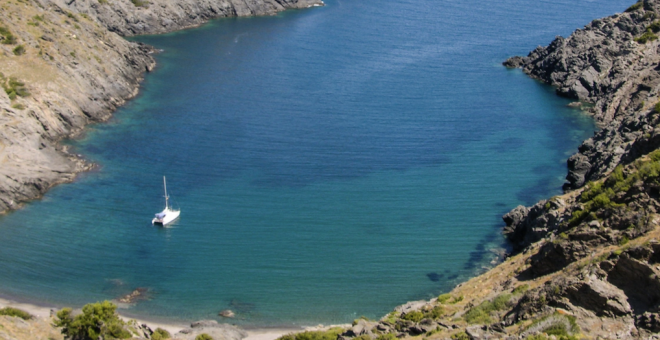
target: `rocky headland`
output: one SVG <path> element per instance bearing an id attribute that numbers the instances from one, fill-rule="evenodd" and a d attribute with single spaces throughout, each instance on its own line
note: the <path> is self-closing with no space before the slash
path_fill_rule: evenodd
<path id="1" fill-rule="evenodd" d="M 622 13 L 593 21 L 567 38 L 558 37 L 547 47 L 539 47 L 524 57 L 513 57 L 502 63 L 508 68 L 520 68 L 528 75 L 554 86 L 558 95 L 571 98 L 597 121 L 600 130 L 580 146 L 577 153 L 569 158 L 565 194 L 541 201 L 531 207 L 519 206 L 503 217 L 506 224 L 504 233 L 513 246 L 513 253 L 497 267 L 460 285 L 451 292 L 432 300 L 406 304 L 379 321 L 362 320 L 339 337 L 371 336 L 423 336 L 427 338 L 482 339 L 557 339 L 600 338 L 605 339 L 660 338 L 660 189 L 660 61 L 660 46 L 656 33 L 660 32 L 660 0 L 639 1 Z"/>
<path id="2" fill-rule="evenodd" d="M 155 67 L 152 48 L 143 44 L 128 41 L 122 37 L 138 34 L 162 33 L 199 25 L 213 18 L 235 16 L 270 15 L 286 9 L 303 8 L 322 5 L 322 0 L 133 0 L 17 0 L 1 2 L 0 9 L 0 83 L 5 91 L 0 91 L 0 206 L 0 213 L 18 208 L 22 202 L 37 198 L 54 185 L 72 180 L 78 172 L 88 170 L 91 166 L 77 155 L 71 154 L 58 141 L 78 135 L 87 124 L 107 120 L 115 109 L 137 94 L 143 75 Z"/>
<path id="3" fill-rule="evenodd" d="M 660 43 L 656 35 L 660 30 L 660 0 L 645 0 L 635 4 L 623 13 L 593 21 L 567 38 L 557 37 L 550 45 L 536 49 L 524 57 L 512 57 L 503 63 L 509 68 L 521 68 L 527 74 L 556 87 L 557 94 L 572 99 L 597 121 L 600 130 L 580 146 L 577 153 L 569 158 L 565 194 L 540 201 L 532 207 L 517 207 L 503 217 L 506 224 L 504 232 L 514 251 L 497 267 L 456 287 L 453 291 L 430 300 L 406 303 L 379 320 L 358 319 L 350 326 L 283 336 L 284 340 L 348 339 L 379 340 L 414 337 L 430 339 L 656 339 L 660 336 L 660 145 Z M 215 15 L 269 14 L 282 8 L 310 6 L 314 4 L 282 2 L 228 9 L 218 4 L 203 14 L 187 10 L 189 1 L 179 1 L 175 5 L 120 1 L 23 1 L 2 5 L 1 24 L 17 36 L 18 43 L 1 45 L 0 65 L 6 87 L 14 76 L 14 98 L 0 94 L 3 127 L 0 138 L 3 166 L 0 171 L 0 209 L 13 208 L 16 203 L 37 196 L 53 184 L 68 179 L 87 165 L 59 148 L 57 140 L 78 132 L 86 123 L 105 120 L 116 106 L 135 94 L 141 75 L 153 67 L 149 46 L 128 42 L 118 35 L 165 31 L 197 24 Z M 183 338 L 201 328 L 218 328 L 214 322 L 201 322 L 180 334 Z M 25 46 L 26 54 L 16 56 L 13 51 L 19 45 Z M 24 82 L 29 95 L 19 96 L 22 86 Z M 234 333 L 238 339 L 244 336 L 239 330 Z M 26 22 L 35 24 L 21 30 Z M 132 15 L 122 15 L 129 8 Z"/>
<path id="4" fill-rule="evenodd" d="M 382 340 L 406 337 L 421 337 L 429 339 L 660 339 L 660 181 L 660 45 L 657 34 L 660 30 L 660 0 L 645 0 L 635 4 L 622 13 L 593 21 L 567 38 L 558 37 L 547 47 L 539 47 L 524 57 L 513 57 L 502 63 L 508 68 L 520 68 L 528 75 L 554 86 L 558 95 L 574 99 L 572 106 L 578 106 L 593 117 L 601 129 L 580 146 L 577 153 L 569 158 L 565 194 L 541 201 L 531 207 L 520 206 L 503 216 L 506 226 L 503 232 L 513 246 L 513 253 L 493 269 L 458 286 L 451 292 L 429 301 L 409 302 L 379 320 L 356 319 L 353 327 L 338 331 L 337 339 L 353 338 Z"/>

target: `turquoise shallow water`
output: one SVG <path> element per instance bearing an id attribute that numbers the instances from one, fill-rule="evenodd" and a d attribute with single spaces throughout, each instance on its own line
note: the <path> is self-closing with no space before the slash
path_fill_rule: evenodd
<path id="1" fill-rule="evenodd" d="M 88 302 L 115 298 L 138 287 L 149 287 L 151 298 L 123 311 L 128 314 L 158 319 L 185 320 L 213 317 L 222 309 L 231 308 L 239 313 L 238 323 L 249 325 L 301 325 L 349 321 L 359 316 L 378 317 L 407 300 L 433 297 L 483 269 L 493 257 L 493 249 L 503 246 L 501 215 L 516 206 L 560 193 L 567 158 L 594 129 L 591 120 L 574 110 L 550 88 L 499 64 L 508 56 L 525 53 L 596 18 L 625 9 L 629 1 L 496 1 L 408 1 L 390 2 L 329 0 L 326 7 L 287 12 L 273 17 L 216 20 L 200 28 L 164 35 L 135 38 L 162 49 L 156 70 L 147 76 L 140 95 L 120 110 L 110 122 L 93 126 L 83 138 L 69 143 L 101 168 L 81 176 L 75 183 L 59 186 L 22 210 L 0 218 L 0 294 L 43 303 L 78 306 Z M 151 216 L 162 209 L 161 176 L 167 175 L 171 195 L 182 210 L 181 219 L 167 230 L 150 226 Z"/>

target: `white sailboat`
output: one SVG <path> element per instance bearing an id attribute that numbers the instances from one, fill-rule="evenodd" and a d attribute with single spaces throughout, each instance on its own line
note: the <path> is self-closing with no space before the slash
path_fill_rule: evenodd
<path id="1" fill-rule="evenodd" d="M 160 225 L 164 226 L 172 222 L 178 218 L 180 214 L 180 210 L 174 210 L 170 208 L 168 203 L 169 197 L 167 194 L 166 181 L 165 175 L 163 178 L 164 182 L 165 200 L 165 209 L 161 212 L 156 214 L 151 223 L 155 225 Z"/>

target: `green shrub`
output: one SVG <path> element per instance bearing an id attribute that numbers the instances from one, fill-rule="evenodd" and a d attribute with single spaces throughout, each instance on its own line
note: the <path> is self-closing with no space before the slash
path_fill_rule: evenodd
<path id="1" fill-rule="evenodd" d="M 601 193 L 592 200 L 591 210 L 597 210 L 604 207 L 609 207 L 611 203 L 607 193 Z"/>
<path id="2" fill-rule="evenodd" d="M 656 177 L 660 176 L 660 162 L 646 162 L 639 168 L 638 172 L 640 179 L 656 178 Z"/>
<path id="3" fill-rule="evenodd" d="M 106 338 L 125 339 L 130 338 L 131 334 L 124 328 L 125 324 L 118 316 L 116 312 L 116 306 L 108 301 L 104 301 L 85 305 L 82 310 L 82 313 L 73 317 L 71 308 L 65 308 L 56 313 L 57 318 L 54 322 L 54 326 L 58 327 L 62 327 L 62 333 L 67 339 L 84 340 L 96 340 L 100 337 Z"/>
<path id="4" fill-rule="evenodd" d="M 336 327 L 330 329 L 326 331 L 309 331 L 293 334 L 287 334 L 277 339 L 279 340 L 336 340 L 337 336 L 343 332 L 343 328 Z"/>
<path id="5" fill-rule="evenodd" d="M 399 339 L 393 334 L 391 333 L 388 333 L 380 335 L 375 339 L 378 340 L 395 340 Z"/>
<path id="6" fill-rule="evenodd" d="M 390 333 L 386 333 L 386 334 L 379 335 L 376 339 L 377 340 L 395 340 L 399 339 L 394 334 Z"/>
<path id="7" fill-rule="evenodd" d="M 651 30 L 652 32 L 656 33 L 660 32 L 660 21 L 655 21 L 657 22 L 654 22 L 650 25 L 648 26 L 647 30 Z"/>
<path id="8" fill-rule="evenodd" d="M 606 184 L 611 187 L 613 187 L 618 183 L 622 183 L 625 179 L 625 177 L 623 173 L 623 167 L 622 165 L 618 165 L 610 175 L 606 181 Z"/>
<path id="9" fill-rule="evenodd" d="M 650 29 L 646 29 L 648 30 L 640 36 L 634 39 L 637 42 L 641 44 L 644 44 L 650 41 L 654 41 L 658 39 L 658 36 L 653 33 Z"/>
<path id="10" fill-rule="evenodd" d="M 466 313 L 464 317 L 465 321 L 469 324 L 488 324 L 492 323 L 492 319 L 490 317 L 491 312 L 503 310 L 510 306 L 509 302 L 512 296 L 511 294 L 501 294 L 491 301 L 484 301 L 479 305 L 472 308 Z"/>
<path id="11" fill-rule="evenodd" d="M 25 54 L 25 47 L 22 45 L 18 45 L 12 50 L 14 55 L 19 56 Z"/>
<path id="12" fill-rule="evenodd" d="M 561 232 L 560 234 L 559 232 L 559 237 L 563 239 L 567 239 L 569 238 L 567 234 L 565 232 Z"/>
<path id="13" fill-rule="evenodd" d="M 412 311 L 405 314 L 401 317 L 401 319 L 410 321 L 417 322 L 421 321 L 424 317 L 424 313 L 423 313 L 420 311 Z"/>
<path id="14" fill-rule="evenodd" d="M 581 201 L 583 202 L 587 202 L 591 200 L 595 197 L 603 192 L 603 183 L 601 182 L 593 183 L 595 182 L 589 182 L 586 186 L 587 189 L 581 194 Z"/>
<path id="15" fill-rule="evenodd" d="M 527 337 L 527 339 L 549 339 L 549 336 L 555 336 L 556 339 L 561 340 L 578 340 L 578 337 L 572 335 L 580 332 L 580 329 L 576 322 L 576 318 L 569 315 L 564 315 L 557 313 L 535 320 L 528 326 L 526 332 L 529 333 L 533 333 L 540 332 L 542 336 L 541 338 L 539 335 Z"/>
<path id="16" fill-rule="evenodd" d="M 625 12 L 631 12 L 639 9 L 643 7 L 643 2 L 641 1 L 634 4 L 625 10 Z"/>
<path id="17" fill-rule="evenodd" d="M 437 301 L 440 303 L 445 303 L 452 298 L 451 294 L 446 293 L 438 296 Z"/>
<path id="18" fill-rule="evenodd" d="M 386 316 L 384 321 L 391 323 L 389 324 L 394 324 L 396 321 L 398 316 L 398 312 L 394 311 L 392 311 Z"/>
<path id="19" fill-rule="evenodd" d="M 660 150 L 656 150 L 650 153 L 649 152 L 649 156 L 652 161 L 656 162 L 660 161 Z"/>
<path id="20" fill-rule="evenodd" d="M 570 219 L 569 218 L 568 224 L 571 226 L 575 226 L 581 223 L 583 219 L 587 216 L 589 212 L 584 210 L 577 210 L 572 213 L 572 215 Z"/>
<path id="21" fill-rule="evenodd" d="M 440 306 L 435 306 L 432 310 L 427 312 L 424 316 L 425 318 L 438 319 L 442 317 L 445 313 L 445 311 L 444 307 Z"/>
<path id="22" fill-rule="evenodd" d="M 470 338 L 465 331 L 451 335 L 451 339 L 458 340 L 469 340 Z"/>
<path id="23" fill-rule="evenodd" d="M 76 22 L 78 22 L 78 18 L 72 13 L 70 12 L 66 12 L 67 17 L 75 21 Z"/>
<path id="24" fill-rule="evenodd" d="M 528 284 L 524 284 L 515 288 L 512 292 L 512 294 L 517 295 L 521 294 L 525 292 L 529 289 L 529 285 Z"/>
<path id="25" fill-rule="evenodd" d="M 618 244 L 622 246 L 628 243 L 629 242 L 629 238 L 628 237 L 624 235 L 619 241 Z"/>
<path id="26" fill-rule="evenodd" d="M 197 335 L 195 338 L 195 340 L 213 340 L 213 338 L 209 335 L 205 333 L 204 333 Z"/>
<path id="27" fill-rule="evenodd" d="M 2 44 L 15 44 L 17 41 L 15 37 L 7 28 L 0 26 L 0 35 Z"/>
<path id="28" fill-rule="evenodd" d="M 24 320 L 29 320 L 35 317 L 29 313 L 19 309 L 11 307 L 6 307 L 1 309 L 0 310 L 0 315 L 4 315 L 9 316 L 16 317 L 20 318 Z"/>
<path id="29" fill-rule="evenodd" d="M 171 338 L 171 334 L 166 330 L 161 328 L 156 328 L 151 336 L 151 340 L 163 340 Z"/>
<path id="30" fill-rule="evenodd" d="M 148 2 L 143 0 L 131 0 L 132 3 L 137 7 L 146 7 L 148 6 Z"/>
<path id="31" fill-rule="evenodd" d="M 12 100 L 18 96 L 23 97 L 29 96 L 29 91 L 25 88 L 25 84 L 13 77 L 8 78 L 10 79 L 5 78 L 1 72 L 0 75 L 0 85 L 4 89 L 8 96 Z"/>
<path id="32" fill-rule="evenodd" d="M 453 297 L 455 298 L 449 303 L 451 304 L 455 304 L 459 302 L 463 301 L 464 298 L 463 295 L 461 295 L 457 297 Z"/>
<path id="33" fill-rule="evenodd" d="M 465 321 L 469 324 L 491 324 L 493 321 L 490 316 L 487 310 L 478 306 L 471 309 L 466 313 L 464 317 Z"/>
<path id="34" fill-rule="evenodd" d="M 502 310 L 508 307 L 509 306 L 509 302 L 511 299 L 511 294 L 505 294 L 507 293 L 497 296 L 493 301 L 493 306 L 494 310 Z"/>

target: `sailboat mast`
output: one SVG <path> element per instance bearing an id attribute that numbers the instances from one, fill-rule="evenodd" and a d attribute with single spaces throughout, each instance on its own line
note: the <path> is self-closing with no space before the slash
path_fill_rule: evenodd
<path id="1" fill-rule="evenodd" d="M 166 185 L 166 178 L 165 176 L 163 177 L 164 181 L 164 188 L 166 203 L 166 208 L 168 208 L 168 198 L 169 198 L 167 194 Z"/>

